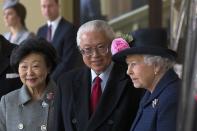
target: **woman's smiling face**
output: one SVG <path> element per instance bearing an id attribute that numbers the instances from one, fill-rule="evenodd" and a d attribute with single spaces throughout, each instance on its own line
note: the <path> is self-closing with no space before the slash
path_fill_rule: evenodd
<path id="1" fill-rule="evenodd" d="M 49 67 L 47 67 L 46 62 L 43 55 L 39 53 L 31 53 L 25 57 L 20 61 L 18 70 L 20 78 L 23 84 L 27 86 L 29 88 L 38 88 L 46 84 L 46 79 L 49 72 Z"/>

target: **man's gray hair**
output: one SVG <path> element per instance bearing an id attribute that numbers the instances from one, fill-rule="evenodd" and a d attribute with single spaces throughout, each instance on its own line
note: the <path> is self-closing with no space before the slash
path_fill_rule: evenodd
<path id="1" fill-rule="evenodd" d="M 115 37 L 115 34 L 113 30 L 108 24 L 106 21 L 102 20 L 95 20 L 87 22 L 85 24 L 81 25 L 77 33 L 77 44 L 79 47 L 81 40 L 81 35 L 86 32 L 93 32 L 91 31 L 101 32 L 105 33 L 108 38 L 112 41 Z"/>

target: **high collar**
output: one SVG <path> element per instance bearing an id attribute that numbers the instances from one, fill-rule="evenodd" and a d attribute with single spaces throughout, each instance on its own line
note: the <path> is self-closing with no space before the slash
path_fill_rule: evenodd
<path id="1" fill-rule="evenodd" d="M 164 75 L 161 79 L 156 86 L 154 91 L 151 93 L 148 91 L 146 92 L 143 99 L 142 98 L 142 102 L 141 104 L 145 106 L 146 105 L 153 101 L 156 97 L 158 97 L 161 92 L 166 88 L 168 84 L 174 81 L 179 80 L 179 77 L 178 76 L 173 69 L 169 69 Z"/>
<path id="2" fill-rule="evenodd" d="M 24 105 L 31 101 L 32 99 L 32 97 L 28 89 L 25 85 L 23 85 L 20 90 L 19 93 L 19 98 L 18 105 Z M 55 82 L 52 80 L 50 80 L 47 85 L 46 89 L 45 89 L 41 98 L 41 101 L 47 99 L 47 97 L 46 99 L 48 93 L 54 93 L 54 90 L 56 86 Z"/>
<path id="3" fill-rule="evenodd" d="M 47 25 L 50 26 L 48 25 L 52 25 L 53 28 L 56 28 L 58 25 L 62 17 L 60 16 L 58 16 L 55 20 L 51 21 L 47 21 Z"/>

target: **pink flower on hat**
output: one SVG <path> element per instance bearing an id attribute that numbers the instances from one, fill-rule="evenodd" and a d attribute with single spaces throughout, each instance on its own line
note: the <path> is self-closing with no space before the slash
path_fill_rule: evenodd
<path id="1" fill-rule="evenodd" d="M 112 55 L 113 55 L 119 52 L 128 48 L 130 48 L 129 43 L 128 45 L 127 41 L 122 38 L 117 38 L 112 41 L 111 49 Z"/>

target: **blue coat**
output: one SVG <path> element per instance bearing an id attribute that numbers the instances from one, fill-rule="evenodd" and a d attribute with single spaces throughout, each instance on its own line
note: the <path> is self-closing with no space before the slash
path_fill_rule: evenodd
<path id="1" fill-rule="evenodd" d="M 166 73 L 159 82 L 156 87 L 152 94 L 151 93 L 147 91 L 142 99 L 140 103 L 140 108 L 139 106 L 138 112 L 130 131 L 176 131 L 176 120 L 177 114 L 178 94 L 179 90 L 181 81 L 180 80 L 175 72 L 171 69 L 170 70 L 166 72 Z"/>
<path id="2" fill-rule="evenodd" d="M 77 49 L 76 38 L 76 33 L 77 29 L 70 23 L 63 18 L 61 18 L 54 35 L 53 39 L 51 43 L 55 48 L 57 52 L 60 59 L 60 62 L 54 71 L 52 75 L 55 81 L 63 72 L 66 72 L 73 68 L 74 68 L 79 65 L 81 65 L 82 61 L 80 54 Z M 39 28 L 37 34 L 38 37 L 46 38 L 47 36 L 47 24 L 45 24 L 45 25 Z"/>

